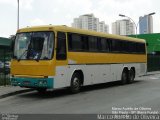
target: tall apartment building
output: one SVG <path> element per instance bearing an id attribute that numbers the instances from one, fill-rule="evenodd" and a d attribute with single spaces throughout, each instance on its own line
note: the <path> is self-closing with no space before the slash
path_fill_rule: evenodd
<path id="1" fill-rule="evenodd" d="M 144 15 L 146 16 L 141 17 L 143 16 L 139 17 L 139 32 L 140 34 L 144 34 L 153 33 L 153 19 L 151 15 Z"/>
<path id="2" fill-rule="evenodd" d="M 103 21 L 98 23 L 100 24 L 99 25 L 98 32 L 104 32 L 108 33 L 109 31 L 109 26 L 104 23 L 106 22 Z"/>
<path id="3" fill-rule="evenodd" d="M 105 24 L 105 23 L 104 21 L 100 22 L 98 17 L 97 19 L 93 14 L 87 14 L 79 16 L 79 18 L 74 18 L 72 25 L 72 27 L 83 29 L 90 30 L 94 31 L 101 32 L 109 33 L 109 26 Z"/>
<path id="4" fill-rule="evenodd" d="M 115 34 L 120 35 L 120 22 L 119 21 L 115 21 L 117 22 L 112 23 L 112 34 Z"/>
<path id="5" fill-rule="evenodd" d="M 123 35 L 130 35 L 135 34 L 135 28 L 134 23 L 127 19 L 122 19 L 124 20 L 117 20 L 116 22 L 112 23 L 112 34 Z"/>

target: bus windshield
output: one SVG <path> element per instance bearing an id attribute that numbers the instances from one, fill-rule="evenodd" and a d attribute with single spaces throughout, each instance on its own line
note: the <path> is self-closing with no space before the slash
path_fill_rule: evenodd
<path id="1" fill-rule="evenodd" d="M 25 33 L 18 33 L 16 37 L 14 51 L 14 58 L 18 59 L 19 60 L 34 60 L 32 59 L 39 60 L 47 60 L 52 59 L 53 55 L 54 40 L 54 36 L 53 32 L 29 32 Z"/>

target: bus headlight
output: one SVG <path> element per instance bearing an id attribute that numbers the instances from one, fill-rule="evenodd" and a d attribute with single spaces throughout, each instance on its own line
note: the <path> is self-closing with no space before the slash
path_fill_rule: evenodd
<path id="1" fill-rule="evenodd" d="M 47 86 L 47 81 L 45 80 L 39 80 L 38 85 L 41 86 Z"/>
<path id="2" fill-rule="evenodd" d="M 45 81 L 47 80 L 43 81 L 43 84 L 47 85 L 47 81 Z"/>
<path id="3" fill-rule="evenodd" d="M 43 81 L 39 81 L 39 85 L 42 85 L 43 83 Z"/>

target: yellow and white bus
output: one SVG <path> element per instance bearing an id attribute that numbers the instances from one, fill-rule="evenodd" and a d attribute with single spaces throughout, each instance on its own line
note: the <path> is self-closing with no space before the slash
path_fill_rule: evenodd
<path id="1" fill-rule="evenodd" d="M 76 93 L 80 91 L 81 86 L 88 85 L 103 83 L 120 80 L 122 84 L 131 83 L 133 82 L 135 77 L 146 74 L 147 65 L 146 44 L 144 40 L 122 36 L 108 34 L 85 30 L 77 29 L 65 26 L 53 26 L 49 25 L 47 26 L 29 27 L 18 30 L 15 41 L 14 50 L 14 54 L 13 58 L 11 62 L 11 84 L 15 86 L 25 87 L 30 88 L 34 88 L 41 92 L 50 89 L 54 89 L 58 88 L 69 87 L 72 92 Z"/>

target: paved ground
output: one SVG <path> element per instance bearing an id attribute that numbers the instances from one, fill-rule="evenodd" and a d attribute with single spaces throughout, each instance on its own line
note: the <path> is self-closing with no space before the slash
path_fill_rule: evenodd
<path id="1" fill-rule="evenodd" d="M 5 97 L 0 99 L 0 112 L 3 113 L 40 113 L 38 114 L 47 113 L 97 113 L 110 113 L 113 111 L 113 107 L 118 108 L 124 108 L 122 107 L 129 108 L 129 107 L 133 108 L 137 107 L 138 108 L 150 108 L 154 111 L 160 111 L 160 74 L 157 73 L 156 75 L 151 74 L 148 76 L 144 76 L 136 80 L 135 83 L 126 85 L 124 86 L 119 85 L 118 82 L 113 83 L 109 83 L 100 85 L 88 86 L 83 89 L 81 93 L 72 95 L 65 89 L 53 91 L 50 91 L 45 94 L 39 94 L 35 91 L 30 91 L 18 93 L 12 96 Z M 16 89 L 20 89 L 18 88 L 13 88 Z"/>
<path id="2" fill-rule="evenodd" d="M 0 86 L 0 99 L 5 98 L 9 96 L 12 96 L 18 94 L 27 92 L 32 91 L 34 90 L 31 89 L 18 87 L 10 86 Z"/>

